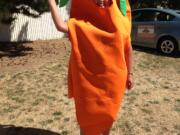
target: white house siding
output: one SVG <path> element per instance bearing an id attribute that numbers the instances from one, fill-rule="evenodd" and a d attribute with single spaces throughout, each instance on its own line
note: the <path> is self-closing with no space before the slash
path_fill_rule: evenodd
<path id="1" fill-rule="evenodd" d="M 55 39 L 63 37 L 65 35 L 62 33 L 57 31 L 53 22 L 50 12 L 49 12 L 42 14 L 40 17 L 36 18 L 29 17 L 21 14 L 17 14 L 17 19 L 10 25 L 8 25 L 0 23 L 0 41 L 6 41 L 4 42 L 15 41 L 33 41 L 38 40 Z M 60 13 L 63 19 L 66 20 L 69 18 L 69 7 L 70 3 L 65 7 L 63 7 L 59 9 L 60 11 Z"/>

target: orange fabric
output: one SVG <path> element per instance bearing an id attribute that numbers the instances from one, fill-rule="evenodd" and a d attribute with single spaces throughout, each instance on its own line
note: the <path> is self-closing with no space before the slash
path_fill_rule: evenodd
<path id="1" fill-rule="evenodd" d="M 113 4 L 109 7 L 104 9 L 97 7 L 94 0 L 72 0 L 70 15 L 70 19 L 68 20 L 69 36 L 72 45 L 72 49 L 69 63 L 68 82 L 68 94 L 70 98 L 73 97 L 75 101 L 76 113 L 77 119 L 80 126 L 84 131 L 85 135 L 98 135 L 111 127 L 113 122 L 116 118 L 124 93 L 126 85 L 127 73 L 124 50 L 131 45 L 130 41 L 131 21 L 131 13 L 129 4 L 127 0 L 127 16 L 123 16 L 120 11 L 117 4 L 116 0 L 112 0 Z"/>

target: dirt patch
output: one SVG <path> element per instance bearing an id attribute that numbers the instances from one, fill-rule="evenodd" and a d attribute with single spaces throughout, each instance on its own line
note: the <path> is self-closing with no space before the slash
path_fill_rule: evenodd
<path id="1" fill-rule="evenodd" d="M 70 45 L 69 41 L 65 38 L 64 39 L 58 40 L 40 41 L 25 43 L 0 43 L 0 66 L 1 72 L 11 72 L 9 71 L 15 72 L 17 69 L 17 71 L 30 69 L 32 68 L 36 68 L 48 62 L 55 62 L 59 61 L 63 62 L 65 58 L 67 61 L 69 56 L 68 54 L 70 53 Z"/>

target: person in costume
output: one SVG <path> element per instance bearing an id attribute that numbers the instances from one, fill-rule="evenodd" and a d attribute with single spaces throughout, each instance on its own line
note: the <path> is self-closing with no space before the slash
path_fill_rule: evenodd
<path id="1" fill-rule="evenodd" d="M 132 55 L 132 50 L 130 34 L 131 34 L 131 10 L 128 0 L 72 0 L 71 2 L 70 17 L 68 21 L 64 22 L 59 14 L 59 11 L 57 6 L 55 0 L 48 0 L 53 20 L 57 29 L 62 32 L 68 33 L 72 48 L 69 62 L 68 73 L 68 94 L 69 98 L 74 98 L 76 111 L 76 116 L 80 127 L 81 135 L 108 135 L 119 110 L 126 88 L 130 90 L 133 86 Z M 68 0 L 60 0 L 60 6 L 65 6 Z"/>

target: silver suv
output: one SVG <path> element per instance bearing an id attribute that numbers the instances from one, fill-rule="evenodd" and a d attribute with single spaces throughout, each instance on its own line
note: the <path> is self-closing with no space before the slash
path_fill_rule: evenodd
<path id="1" fill-rule="evenodd" d="M 169 9 L 146 8 L 145 8 L 141 9 L 136 9 L 132 11 L 132 19 L 133 23 L 132 30 L 132 43 L 135 45 L 152 48 L 156 48 L 163 53 L 169 55 L 174 53 L 180 50 L 180 11 L 177 11 Z"/>

